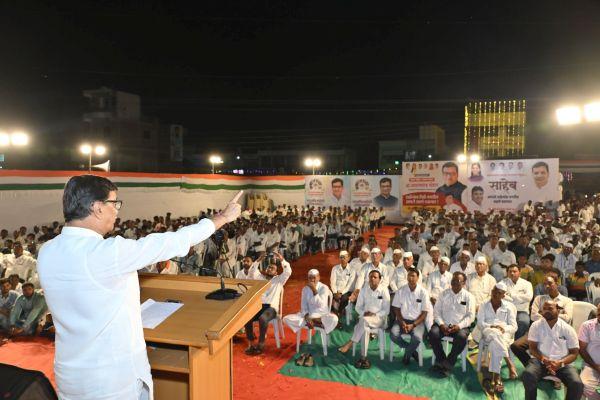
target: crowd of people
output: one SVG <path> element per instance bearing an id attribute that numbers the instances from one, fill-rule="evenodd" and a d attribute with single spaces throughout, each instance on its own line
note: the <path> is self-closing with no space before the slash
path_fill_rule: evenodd
<path id="1" fill-rule="evenodd" d="M 358 315 L 351 339 L 337 349 L 344 354 L 355 344 L 363 343 L 363 352 L 355 364 L 357 368 L 370 368 L 366 350 L 370 336 L 380 330 L 389 331 L 390 339 L 405 350 L 402 363 L 409 364 L 423 342 L 427 342 L 436 357 L 431 372 L 447 378 L 466 346 L 479 346 L 492 377 L 483 383 L 488 391 L 502 393 L 503 387 L 500 370 L 503 361 L 507 363 L 511 378 L 518 377 L 511 351 L 525 367 L 521 377 L 527 398 L 534 398 L 538 381 L 549 374 L 566 384 L 568 398 L 599 398 L 596 389 L 600 381 L 600 320 L 593 318 L 581 325 L 578 334 L 571 325 L 575 300 L 600 304 L 600 281 L 593 274 L 600 273 L 600 204 L 593 199 L 561 201 L 554 209 L 530 203 L 517 212 L 499 211 L 469 214 L 458 211 L 415 210 L 408 219 L 394 228 L 394 236 L 386 243 L 378 243 L 372 231 L 386 223 L 383 209 L 320 208 L 281 205 L 272 210 L 245 210 L 239 219 L 227 225 L 205 241 L 191 248 L 186 256 L 163 261 L 146 267 L 144 271 L 166 274 L 214 274 L 241 279 L 266 279 L 272 283 L 262 298 L 263 308 L 245 327 L 249 344 L 246 354 L 254 355 L 263 352 L 268 324 L 282 313 L 279 307 L 282 290 L 292 271 L 290 262 L 304 255 L 331 250 L 339 252 L 339 264 L 311 269 L 301 295 L 299 312 L 282 317 L 283 323 L 295 332 L 303 328 L 321 328 L 326 334 L 339 327 L 341 319 Z M 0 268 L 1 272 L 0 327 L 6 335 L 51 334 L 51 317 L 47 312 L 36 270 L 36 256 L 42 244 L 61 232 L 61 225 L 56 222 L 49 226 L 21 228 L 11 235 L 5 230 L 0 231 Z M 156 216 L 151 220 L 117 220 L 112 234 L 131 239 L 140 239 L 154 232 L 173 231 L 214 214 L 216 210 L 206 210 L 197 217 Z M 572 365 L 578 354 L 586 364 L 580 374 Z M 296 361 L 304 366 L 313 363 L 308 354 L 304 354 Z M 451 351 L 445 355 L 442 342 L 452 337 Z M 321 273 L 329 275 L 329 287 L 321 281 Z M 253 327 L 253 321 L 259 322 L 258 342 Z"/>

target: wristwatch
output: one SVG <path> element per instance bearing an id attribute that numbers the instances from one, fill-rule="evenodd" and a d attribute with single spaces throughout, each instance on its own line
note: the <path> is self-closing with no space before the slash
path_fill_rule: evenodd
<path id="1" fill-rule="evenodd" d="M 561 362 L 560 367 L 561 368 L 563 368 L 565 366 L 564 362 Z"/>

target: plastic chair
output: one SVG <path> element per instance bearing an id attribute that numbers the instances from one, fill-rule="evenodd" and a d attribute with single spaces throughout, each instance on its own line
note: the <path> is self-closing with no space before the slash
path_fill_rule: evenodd
<path id="1" fill-rule="evenodd" d="M 361 339 L 361 353 L 363 357 L 366 357 L 368 350 L 369 340 L 372 329 L 377 329 L 379 345 L 380 359 L 384 361 L 385 355 L 385 345 L 386 337 L 384 328 L 370 328 L 366 327 L 364 335 Z M 357 343 L 353 343 L 352 350 L 352 355 L 355 356 L 356 344 Z"/>
<path id="2" fill-rule="evenodd" d="M 314 326 L 311 330 L 307 326 L 303 326 L 298 330 L 296 338 L 296 353 L 300 352 L 300 344 L 301 334 L 303 330 L 307 330 L 307 342 L 309 345 L 312 344 L 312 337 L 314 331 L 319 332 L 321 339 L 323 350 L 324 356 L 327 356 L 328 352 L 329 336 L 323 328 Z M 331 308 L 332 300 L 333 296 L 331 294 L 328 298 L 328 308 L 331 313 Z"/>
<path id="3" fill-rule="evenodd" d="M 353 306 L 351 302 L 348 302 L 348 304 L 345 309 L 345 313 L 346 325 L 350 325 L 352 321 Z"/>
<path id="4" fill-rule="evenodd" d="M 476 364 L 477 368 L 477 372 L 480 372 L 481 368 L 482 361 L 485 355 L 486 359 L 489 356 L 488 351 L 488 345 L 481 342 L 479 342 L 479 347 L 478 345 L 479 351 L 477 357 L 477 362 Z M 514 355 L 509 345 L 509 355 L 510 359 L 514 361 Z"/>
<path id="5" fill-rule="evenodd" d="M 449 345 L 453 342 L 453 338 L 448 336 L 446 336 L 442 338 L 442 343 L 445 354 L 449 352 Z M 462 352 L 461 354 L 462 366 L 462 372 L 466 372 L 466 360 L 468 349 L 468 345 L 465 345 L 465 347 Z M 436 364 L 435 363 L 436 358 L 434 353 L 432 356 L 432 365 Z"/>
<path id="6" fill-rule="evenodd" d="M 281 312 L 283 308 L 283 300 L 284 290 L 282 286 L 279 296 L 279 303 L 277 312 L 277 316 L 268 323 L 273 326 L 274 336 L 276 343 L 277 348 L 281 348 L 280 337 L 281 333 L 281 337 L 285 339 L 285 332 L 281 316 Z"/>
<path id="7" fill-rule="evenodd" d="M 579 328 L 583 322 L 587 321 L 589 316 L 590 312 L 596 310 L 596 306 L 587 302 L 577 301 L 573 301 L 573 315 L 571 325 L 577 333 L 579 330 Z"/>
<path id="8" fill-rule="evenodd" d="M 421 341 L 417 349 L 418 359 L 418 363 L 419 367 L 423 367 L 423 358 L 424 346 L 423 341 Z M 401 348 L 397 344 L 392 341 L 390 341 L 390 348 L 389 361 L 393 363 L 394 350 L 394 346 L 396 346 L 400 349 Z M 410 340 L 410 335 L 408 334 L 402 334 L 401 337 L 405 340 Z"/>

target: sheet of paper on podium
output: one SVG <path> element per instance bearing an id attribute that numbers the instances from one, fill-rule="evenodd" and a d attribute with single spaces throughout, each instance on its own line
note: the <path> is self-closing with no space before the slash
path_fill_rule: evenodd
<path id="1" fill-rule="evenodd" d="M 154 329 L 183 305 L 182 303 L 162 302 L 157 302 L 151 299 L 147 299 L 141 306 L 142 322 L 143 328 L 150 329 Z"/>

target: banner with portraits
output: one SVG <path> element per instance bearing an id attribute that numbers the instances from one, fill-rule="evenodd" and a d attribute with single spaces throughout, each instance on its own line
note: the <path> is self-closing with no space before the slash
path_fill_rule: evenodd
<path id="1" fill-rule="evenodd" d="M 355 176 L 339 175 L 312 175 L 305 177 L 305 202 L 307 206 L 324 207 L 338 207 L 349 206 L 354 209 L 358 208 L 383 207 L 386 212 L 386 218 L 391 221 L 395 221 L 400 215 L 400 177 L 396 175 L 359 175 Z"/>
<path id="2" fill-rule="evenodd" d="M 546 204 L 550 201 L 559 201 L 562 196 L 559 186 L 559 159 L 522 159 L 518 160 L 482 160 L 478 162 L 433 161 L 413 162 L 403 162 L 402 189 L 402 215 L 408 215 L 415 209 L 428 208 L 439 210 L 472 212 L 476 211 L 485 212 L 492 210 L 504 210 L 513 211 L 521 209 L 530 200 L 534 203 L 540 202 Z"/>

